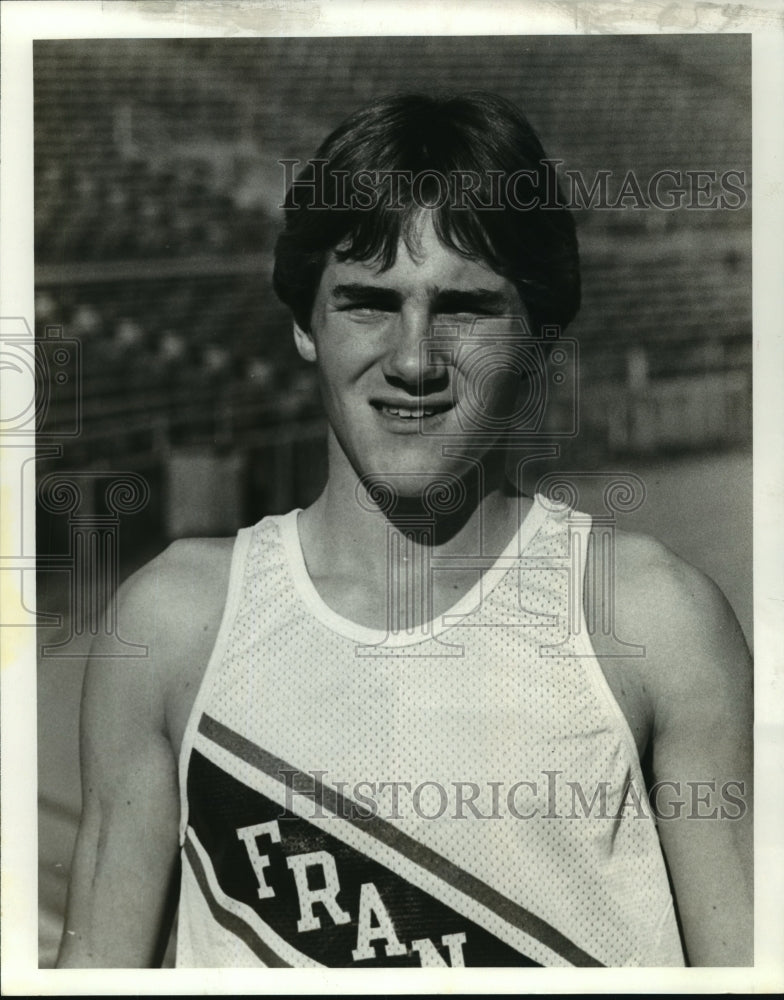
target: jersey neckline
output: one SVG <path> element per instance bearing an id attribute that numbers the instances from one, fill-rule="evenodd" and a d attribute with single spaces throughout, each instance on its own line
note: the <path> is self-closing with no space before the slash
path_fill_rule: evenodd
<path id="1" fill-rule="evenodd" d="M 302 508 L 296 508 L 285 514 L 275 516 L 293 584 L 298 595 L 313 616 L 332 631 L 361 644 L 394 648 L 422 643 L 460 624 L 459 620 L 477 607 L 480 596 L 483 601 L 501 581 L 510 568 L 509 561 L 523 555 L 524 550 L 553 509 L 552 501 L 547 501 L 539 494 L 535 494 L 530 507 L 506 547 L 489 568 L 485 570 L 475 584 L 453 605 L 436 617 L 409 630 L 398 632 L 368 627 L 349 619 L 329 606 L 320 595 L 307 569 L 298 528 L 298 518 Z"/>

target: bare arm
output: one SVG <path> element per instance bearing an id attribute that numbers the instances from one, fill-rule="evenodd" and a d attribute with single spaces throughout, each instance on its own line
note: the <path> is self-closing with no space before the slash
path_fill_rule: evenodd
<path id="1" fill-rule="evenodd" d="M 737 620 L 723 595 L 712 581 L 661 546 L 647 540 L 623 569 L 618 593 L 633 594 L 625 613 L 633 616 L 646 646 L 645 679 L 653 706 L 653 799 L 660 816 L 659 832 L 674 888 L 689 964 L 700 966 L 741 966 L 753 964 L 752 755 L 753 702 L 751 660 Z"/>
<path id="2" fill-rule="evenodd" d="M 153 630 L 157 617 L 152 604 L 154 572 L 149 568 L 140 572 L 121 593 L 119 618 L 125 637 L 149 646 L 145 658 L 104 658 L 101 642 L 95 642 L 87 668 L 82 696 L 81 753 L 83 810 L 73 860 L 64 933 L 58 958 L 58 967 L 90 967 L 147 966 L 153 963 L 164 912 L 167 888 L 173 877 L 177 853 L 177 784 L 175 759 L 165 733 L 163 687 L 156 666 Z"/>
<path id="3" fill-rule="evenodd" d="M 146 657 L 118 658 L 104 656 L 100 641 L 95 643 L 86 672 L 82 698 L 81 753 L 83 811 L 73 859 L 64 932 L 57 967 L 149 967 L 160 962 L 168 934 L 172 910 L 170 900 L 177 878 L 179 803 L 177 756 L 182 729 L 211 647 L 225 592 L 223 557 L 216 563 L 208 543 L 177 543 L 134 576 L 120 589 L 118 617 L 123 638 L 148 646 Z"/>

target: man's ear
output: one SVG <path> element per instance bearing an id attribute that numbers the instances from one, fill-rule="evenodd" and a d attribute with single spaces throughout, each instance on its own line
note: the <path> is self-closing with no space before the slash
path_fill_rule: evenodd
<path id="1" fill-rule="evenodd" d="M 315 343 L 311 334 L 306 332 L 294 321 L 293 328 L 295 344 L 298 352 L 303 359 L 309 362 L 314 362 L 316 359 L 316 350 Z"/>

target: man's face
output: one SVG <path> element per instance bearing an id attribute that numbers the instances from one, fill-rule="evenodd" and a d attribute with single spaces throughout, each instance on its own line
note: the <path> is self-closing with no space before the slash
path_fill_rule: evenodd
<path id="1" fill-rule="evenodd" d="M 463 257 L 440 242 L 427 213 L 422 215 L 413 256 L 401 240 L 394 266 L 382 272 L 374 262 L 340 261 L 330 254 L 315 297 L 310 335 L 296 329 L 297 346 L 305 359 L 316 360 L 329 423 L 340 451 L 357 475 L 389 481 L 398 494 L 414 496 L 444 473 L 464 477 L 474 462 L 490 449 L 516 407 L 521 373 L 514 359 L 514 346 L 523 336 L 520 318 L 527 315 L 514 285 L 484 263 Z"/>

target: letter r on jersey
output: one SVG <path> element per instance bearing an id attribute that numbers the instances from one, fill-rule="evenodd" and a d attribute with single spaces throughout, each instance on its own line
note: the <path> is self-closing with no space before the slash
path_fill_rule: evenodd
<path id="1" fill-rule="evenodd" d="M 350 921 L 350 914 L 341 909 L 337 901 L 340 885 L 334 857 L 326 851 L 319 851 L 287 857 L 287 866 L 292 870 L 295 879 L 300 908 L 300 918 L 297 923 L 298 932 L 314 930 L 321 927 L 320 917 L 313 913 L 313 905 L 318 902 L 325 907 L 335 924 L 344 924 Z M 324 888 L 312 889 L 308 883 L 307 869 L 317 865 L 323 869 Z"/>

